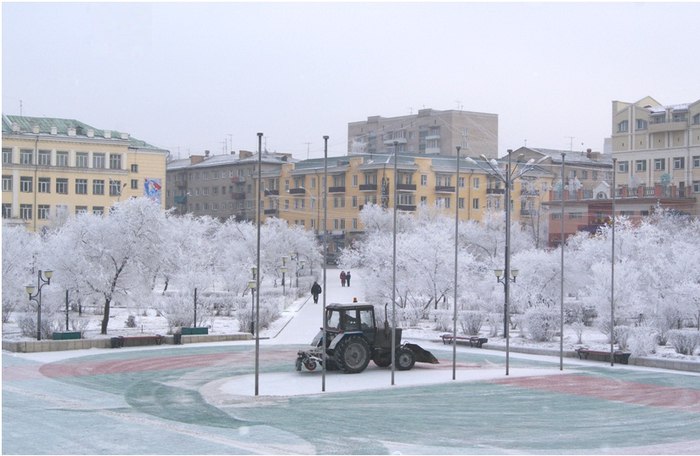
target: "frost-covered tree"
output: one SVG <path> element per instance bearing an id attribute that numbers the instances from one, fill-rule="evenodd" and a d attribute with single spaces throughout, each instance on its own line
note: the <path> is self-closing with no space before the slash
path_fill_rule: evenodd
<path id="1" fill-rule="evenodd" d="M 36 281 L 35 270 L 37 266 L 37 257 L 40 251 L 40 240 L 38 236 L 27 231 L 23 226 L 3 226 L 2 231 L 2 322 L 6 323 L 12 313 L 20 303 L 27 303 L 27 297 L 25 286 Z"/>
<path id="2" fill-rule="evenodd" d="M 83 297 L 101 302 L 104 310 L 100 333 L 107 334 L 111 306 L 115 300 L 134 301 L 149 293 L 152 285 L 151 281 L 165 252 L 163 239 L 165 218 L 163 211 L 157 204 L 146 198 L 134 198 L 115 204 L 108 217 L 83 214 L 67 221 L 65 225 L 53 235 L 50 244 L 55 270 L 60 271 L 60 280 L 64 285 L 75 289 Z"/>

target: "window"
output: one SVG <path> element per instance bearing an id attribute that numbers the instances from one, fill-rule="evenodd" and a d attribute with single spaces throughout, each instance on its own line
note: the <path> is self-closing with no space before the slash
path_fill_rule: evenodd
<path id="1" fill-rule="evenodd" d="M 311 188 L 314 189 L 316 188 L 316 179 L 317 178 L 313 177 L 311 179 Z"/>
<path id="2" fill-rule="evenodd" d="M 636 119 L 636 130 L 646 130 L 648 122 L 646 120 L 642 119 Z"/>
<path id="3" fill-rule="evenodd" d="M 427 205 L 427 197 L 425 196 L 421 196 L 420 199 L 420 204 L 423 206 Z"/>
<path id="4" fill-rule="evenodd" d="M 696 168 L 700 168 L 700 156 L 693 156 L 693 167 Z"/>
<path id="5" fill-rule="evenodd" d="M 598 172 L 599 171 L 595 170 L 593 171 L 592 172 L 592 180 L 597 181 L 598 179 Z"/>
<path id="6" fill-rule="evenodd" d="M 92 211 L 93 215 L 100 216 L 104 215 L 104 207 L 102 206 L 93 206 Z"/>
<path id="7" fill-rule="evenodd" d="M 77 206 L 76 205 L 75 210 L 76 215 L 87 214 L 88 212 L 88 207 L 86 206 Z"/>
<path id="8" fill-rule="evenodd" d="M 345 197 L 341 196 L 337 197 L 334 197 L 334 208 L 341 208 L 345 207 Z"/>
<path id="9" fill-rule="evenodd" d="M 121 185 L 121 181 L 117 180 L 111 180 L 110 178 L 109 184 L 110 183 L 109 188 L 110 186 L 110 196 L 120 196 L 122 187 Z"/>
<path id="10" fill-rule="evenodd" d="M 474 177 L 476 178 L 473 178 L 473 188 L 475 189 L 479 189 L 480 183 L 480 179 L 478 177 Z"/>
<path id="11" fill-rule="evenodd" d="M 114 169 L 118 170 L 123 168 L 121 166 L 122 162 L 122 158 L 121 154 L 110 154 L 110 169 Z"/>
<path id="12" fill-rule="evenodd" d="M 87 194 L 87 191 L 88 183 L 87 179 L 76 179 L 75 182 L 75 193 L 78 194 Z"/>
<path id="13" fill-rule="evenodd" d="M 138 164 L 131 164 L 130 169 L 132 173 L 138 173 Z M 222 177 L 224 177 L 223 175 L 223 171 L 222 173 Z"/>
<path id="14" fill-rule="evenodd" d="M 69 165 L 69 153 L 64 151 L 60 151 L 56 153 L 56 166 L 63 167 L 68 167 Z"/>
<path id="15" fill-rule="evenodd" d="M 38 165 L 43 166 L 50 166 L 51 164 L 51 151 L 49 150 L 39 150 L 38 155 Z"/>
<path id="16" fill-rule="evenodd" d="M 68 179 L 66 178 L 57 178 L 56 181 L 56 193 L 59 194 L 68 194 Z"/>
<path id="17" fill-rule="evenodd" d="M 352 205 L 352 207 L 355 208 L 358 206 L 357 196 L 352 196 L 352 201 L 351 199 Z"/>
<path id="18" fill-rule="evenodd" d="M 674 165 L 674 169 L 684 169 L 685 167 L 685 158 L 683 157 L 676 157 L 673 159 Z"/>
<path id="19" fill-rule="evenodd" d="M 20 204 L 20 218 L 24 220 L 30 220 L 33 218 L 32 213 L 32 205 L 28 204 Z"/>
<path id="20" fill-rule="evenodd" d="M 40 220 L 46 220 L 49 218 L 50 212 L 50 205 L 41 204 L 37 206 L 37 218 Z"/>
<path id="21" fill-rule="evenodd" d="M 464 198 L 459 197 L 458 202 L 459 209 L 464 209 L 465 205 L 464 204 Z"/>
<path id="22" fill-rule="evenodd" d="M 428 175 L 421 175 L 420 180 L 421 186 L 427 186 Z"/>
<path id="23" fill-rule="evenodd" d="M 588 179 L 588 171 L 586 170 L 581 170 L 581 179 Z"/>
<path id="24" fill-rule="evenodd" d="M 626 120 L 619 122 L 617 126 L 617 133 L 626 132 L 629 130 L 629 124 L 627 120 Z"/>
<path id="25" fill-rule="evenodd" d="M 76 162 L 75 166 L 78 168 L 88 168 L 88 153 L 79 152 L 77 153 L 76 154 Z"/>
<path id="26" fill-rule="evenodd" d="M 647 167 L 646 166 L 646 160 L 636 160 L 635 163 L 635 168 L 636 172 L 645 172 Z"/>
<path id="27" fill-rule="evenodd" d="M 20 192 L 31 193 L 33 190 L 33 178 L 31 177 L 25 176 L 21 176 L 20 179 Z"/>
<path id="28" fill-rule="evenodd" d="M 3 148 L 2 151 L 2 164 L 12 164 L 12 149 L 10 148 Z"/>
<path id="29" fill-rule="evenodd" d="M 353 230 L 357 230 L 358 228 L 358 219 L 354 218 L 352 220 L 352 228 Z M 312 221 L 313 223 L 313 220 Z"/>
<path id="30" fill-rule="evenodd" d="M 472 208 L 478 210 L 479 208 L 479 199 L 477 198 L 473 198 L 472 203 Z"/>
<path id="31" fill-rule="evenodd" d="M 104 195 L 105 191 L 105 181 L 103 180 L 93 180 L 93 194 L 96 195 Z"/>
<path id="32" fill-rule="evenodd" d="M 40 177 L 38 180 L 38 192 L 41 193 L 50 193 L 51 182 L 51 178 L 47 177 Z"/>
<path id="33" fill-rule="evenodd" d="M 449 209 L 450 207 L 450 198 L 448 197 L 439 197 L 437 198 L 436 199 L 436 206 L 441 207 L 439 208 Z"/>
<path id="34" fill-rule="evenodd" d="M 465 186 L 465 178 L 460 176 L 458 183 L 458 184 L 460 188 L 464 188 Z"/>
<path id="35" fill-rule="evenodd" d="M 627 161 L 620 161 L 618 164 L 618 172 L 628 172 L 629 170 L 629 162 Z"/>
<path id="36" fill-rule="evenodd" d="M 12 204 L 10 203 L 3 203 L 2 206 L 2 218 L 11 218 L 12 216 Z"/>
<path id="37" fill-rule="evenodd" d="M 105 154 L 103 153 L 93 153 L 93 168 L 100 169 L 104 169 L 105 167 Z"/>
<path id="38" fill-rule="evenodd" d="M 4 192 L 8 191 L 12 191 L 13 187 L 13 183 L 12 176 L 10 175 L 3 175 L 2 178 L 2 191 Z"/>
<path id="39" fill-rule="evenodd" d="M 357 187 L 358 185 L 358 177 L 356 174 L 352 176 L 352 185 L 353 187 Z"/>
<path id="40" fill-rule="evenodd" d="M 130 187 L 133 191 L 134 190 L 138 189 L 138 179 L 131 179 L 130 182 Z M 222 186 L 222 194 L 225 193 L 225 187 Z"/>
<path id="41" fill-rule="evenodd" d="M 654 159 L 654 170 L 657 171 L 661 171 L 665 170 L 665 160 L 663 159 Z"/>
<path id="42" fill-rule="evenodd" d="M 700 181 L 693 181 L 693 192 L 696 193 L 700 193 Z"/>
<path id="43" fill-rule="evenodd" d="M 33 151 L 24 149 L 20 151 L 20 164 L 25 165 L 32 165 L 33 163 Z"/>

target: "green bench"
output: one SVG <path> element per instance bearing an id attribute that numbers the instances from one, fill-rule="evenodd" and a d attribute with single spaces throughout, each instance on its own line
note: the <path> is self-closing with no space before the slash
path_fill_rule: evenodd
<path id="1" fill-rule="evenodd" d="M 79 331 L 67 331 L 63 332 L 53 332 L 52 335 L 52 340 L 64 340 L 81 339 L 81 332 Z"/>
<path id="2" fill-rule="evenodd" d="M 208 328 L 206 327 L 182 327 L 181 330 L 181 334 L 184 335 L 204 335 L 208 334 Z"/>

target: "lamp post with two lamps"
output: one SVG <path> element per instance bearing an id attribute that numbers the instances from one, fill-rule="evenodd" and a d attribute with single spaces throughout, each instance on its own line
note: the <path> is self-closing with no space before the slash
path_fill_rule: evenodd
<path id="1" fill-rule="evenodd" d="M 281 257 L 282 265 L 280 271 L 282 274 L 282 278 L 283 296 L 286 296 L 286 292 L 285 283 L 286 280 L 285 275 L 287 271 L 287 269 L 286 262 L 288 258 L 287 256 L 283 256 Z"/>
<path id="2" fill-rule="evenodd" d="M 506 343 L 506 370 L 505 374 L 509 376 L 509 333 L 508 329 L 510 294 L 510 283 L 515 281 L 517 274 L 517 270 L 511 270 L 511 214 L 512 210 L 511 203 L 511 192 L 514 181 L 518 179 L 531 170 L 537 165 L 549 157 L 545 156 L 536 162 L 532 158 L 518 170 L 518 163 L 513 169 L 511 161 L 512 150 L 507 150 L 508 156 L 505 172 L 500 169 L 495 159 L 489 160 L 482 154 L 481 158 L 487 164 L 490 169 L 486 168 L 468 156 L 467 161 L 477 166 L 490 175 L 497 178 L 503 182 L 505 186 L 505 270 L 496 270 L 497 281 L 504 284 L 504 336 Z"/>
<path id="3" fill-rule="evenodd" d="M 38 272 L 37 287 L 31 284 L 26 286 L 25 289 L 29 296 L 29 300 L 37 303 L 37 340 L 41 340 L 41 316 L 42 294 L 42 288 L 46 285 L 50 285 L 51 279 L 53 274 L 52 270 L 43 271 L 39 270 Z"/>

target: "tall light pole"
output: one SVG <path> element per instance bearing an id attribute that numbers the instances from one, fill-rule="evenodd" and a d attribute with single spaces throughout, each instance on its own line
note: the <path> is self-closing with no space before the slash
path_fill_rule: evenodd
<path id="1" fill-rule="evenodd" d="M 452 344 L 453 358 L 452 379 L 456 380 L 456 348 L 457 326 L 458 278 L 458 238 L 459 216 L 459 195 L 460 173 L 460 154 L 461 146 L 456 146 L 457 155 L 456 164 L 455 209 L 455 235 L 454 258 L 454 295 L 453 304 L 454 308 L 453 317 L 453 335 Z"/>
<path id="2" fill-rule="evenodd" d="M 615 214 L 616 190 L 616 158 L 613 158 L 611 200 L 611 223 L 612 235 L 611 242 L 612 246 L 611 253 L 611 296 L 610 300 L 611 308 L 610 337 L 610 362 L 611 366 L 614 366 L 614 289 L 615 251 L 615 238 L 616 218 Z"/>
<path id="3" fill-rule="evenodd" d="M 42 289 L 45 285 L 49 285 L 53 274 L 52 270 L 43 271 L 38 270 L 37 287 L 31 284 L 26 286 L 25 289 L 29 296 L 29 300 L 37 303 L 37 341 L 41 340 L 41 317 L 42 295 Z"/>
<path id="4" fill-rule="evenodd" d="M 283 256 L 281 258 L 282 264 L 282 268 L 281 266 L 280 271 L 282 275 L 283 296 L 286 296 L 285 277 L 286 271 L 287 273 L 286 261 L 289 257 Z"/>
<path id="5" fill-rule="evenodd" d="M 257 267 L 251 267 L 252 275 L 253 279 L 248 281 L 248 287 L 251 291 L 251 314 L 250 329 L 251 335 L 255 335 L 255 313 L 254 315 L 255 309 L 255 292 L 257 288 Z"/>
<path id="6" fill-rule="evenodd" d="M 566 154 L 562 152 L 561 155 L 562 159 L 561 168 L 561 180 L 562 184 L 561 193 L 561 201 L 560 240 L 561 256 L 560 271 L 560 353 L 560 370 L 563 370 L 563 350 L 564 328 L 564 246 L 565 242 L 564 221 L 565 210 L 564 207 L 564 187 L 565 165 L 565 158 Z"/>
<path id="7" fill-rule="evenodd" d="M 481 158 L 488 166 L 490 170 L 484 167 L 472 159 L 467 157 L 469 162 L 478 166 L 488 174 L 501 180 L 505 185 L 505 213 L 506 217 L 505 238 L 505 271 L 499 270 L 495 271 L 498 282 L 503 283 L 504 287 L 504 335 L 506 343 L 506 368 L 505 375 L 509 375 L 509 342 L 510 290 L 510 283 L 515 281 L 518 273 L 517 269 L 511 271 L 511 191 L 513 182 L 521 177 L 535 166 L 549 157 L 545 156 L 536 162 L 532 158 L 518 170 L 517 164 L 514 170 L 511 167 L 511 162 L 512 150 L 508 149 L 508 159 L 505 174 L 498 168 L 498 164 L 495 159 L 489 161 L 482 153 Z M 503 272 L 505 273 L 501 279 Z"/>
<path id="8" fill-rule="evenodd" d="M 257 182 L 256 203 L 257 207 L 256 212 L 257 238 L 256 261 L 256 269 L 258 273 L 256 275 L 256 308 L 254 332 L 255 334 L 255 396 L 259 396 L 259 321 L 260 299 L 260 274 L 261 229 L 260 218 L 261 218 L 260 201 L 261 197 L 260 193 L 262 181 L 261 180 L 262 152 L 262 141 L 263 133 L 257 133 L 258 139 L 258 175 Z"/>
<path id="9" fill-rule="evenodd" d="M 395 309 L 396 301 L 396 246 L 397 228 L 398 178 L 398 165 L 397 167 L 398 158 L 397 154 L 398 148 L 398 140 L 393 140 L 394 150 L 394 173 L 393 178 L 394 182 L 393 203 L 393 253 L 392 266 L 393 270 L 392 274 L 392 323 L 391 346 L 391 354 L 392 358 L 391 363 L 391 385 L 395 384 L 396 339 L 396 313 Z"/>
<path id="10" fill-rule="evenodd" d="M 323 222 L 323 290 L 327 290 L 326 284 L 327 272 L 327 192 L 327 147 L 329 135 L 323 136 L 324 144 L 324 161 L 323 190 L 323 207 L 324 211 Z M 327 353 L 326 355 L 327 339 L 327 327 L 325 315 L 326 313 L 326 292 L 323 293 L 322 318 L 323 325 L 322 338 L 322 392 L 325 392 Z"/>

